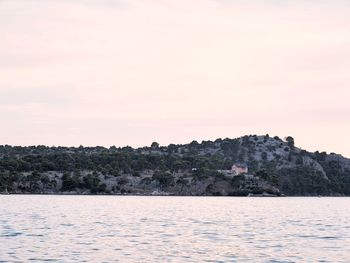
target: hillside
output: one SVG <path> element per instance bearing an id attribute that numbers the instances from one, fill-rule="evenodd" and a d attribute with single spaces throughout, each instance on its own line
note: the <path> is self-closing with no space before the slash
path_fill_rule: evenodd
<path id="1" fill-rule="evenodd" d="M 161 146 L 157 143 L 153 143 L 150 147 L 145 147 L 134 149 L 130 147 L 59 147 L 33 146 L 29 147 L 9 146 L 0 146 L 0 193 L 97 194 L 192 195 L 235 195 L 244 196 L 250 194 L 301 196 L 323 195 L 332 196 L 350 196 L 350 160 L 336 154 L 327 154 L 323 152 L 311 153 L 296 147 L 292 137 L 288 137 L 284 140 L 276 137 L 254 135 L 241 137 L 236 139 L 218 139 L 214 141 L 192 142 L 190 144 Z M 229 174 L 232 164 L 245 164 L 248 168 L 248 174 L 235 175 Z"/>

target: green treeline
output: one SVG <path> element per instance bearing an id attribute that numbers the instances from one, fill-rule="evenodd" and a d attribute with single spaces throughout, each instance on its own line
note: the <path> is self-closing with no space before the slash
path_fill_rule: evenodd
<path id="1" fill-rule="evenodd" d="M 149 147 L 134 149 L 130 147 L 118 148 L 114 146 L 107 148 L 99 146 L 95 147 L 58 147 L 36 146 L 25 147 L 4 145 L 0 147 L 0 191 L 9 191 L 14 183 L 23 180 L 21 185 L 29 191 L 38 187 L 38 182 L 48 188 L 52 187 L 56 182 L 51 180 L 44 175 L 46 172 L 55 171 L 63 174 L 62 191 L 69 191 L 77 187 L 90 189 L 94 192 L 102 192 L 106 187 L 100 182 L 99 175 L 118 177 L 127 174 L 138 177 L 143 171 L 148 170 L 154 171 L 154 179 L 166 186 L 170 182 L 173 173 L 186 172 L 198 178 L 219 177 L 223 175 L 217 170 L 227 170 L 235 163 L 245 163 L 249 168 L 249 172 L 265 180 L 278 187 L 282 193 L 290 195 L 330 195 L 335 194 L 350 195 L 350 161 L 344 158 L 338 161 L 325 153 L 312 153 L 296 148 L 294 144 L 294 139 L 290 136 L 284 141 L 277 137 L 259 136 L 254 135 L 233 139 L 218 139 L 214 141 L 193 142 L 185 145 L 176 145 L 160 146 L 155 142 Z M 83 176 L 82 171 L 88 171 Z"/>

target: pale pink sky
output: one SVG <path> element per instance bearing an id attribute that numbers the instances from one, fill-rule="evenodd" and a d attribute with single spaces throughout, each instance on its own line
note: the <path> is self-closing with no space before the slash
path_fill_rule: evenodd
<path id="1" fill-rule="evenodd" d="M 348 1 L 335 0 L 331 1 L 301 0 L 290 1 L 264 0 L 247 1 L 227 0 L 180 0 L 174 1 L 134 0 L 0 0 L 0 144 L 25 145 L 129 145 L 134 146 L 149 145 L 153 140 L 163 144 L 241 136 L 247 134 L 293 135 L 298 145 L 308 150 L 321 150 L 337 152 L 350 157 L 350 5 Z"/>

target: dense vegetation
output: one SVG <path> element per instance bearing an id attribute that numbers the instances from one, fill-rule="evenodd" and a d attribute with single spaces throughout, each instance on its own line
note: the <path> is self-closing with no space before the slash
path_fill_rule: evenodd
<path id="1" fill-rule="evenodd" d="M 188 176 L 198 181 L 215 178 L 214 183 L 226 179 L 233 188 L 238 179 L 227 179 L 217 170 L 225 170 L 230 168 L 233 163 L 244 163 L 248 165 L 249 172 L 277 187 L 283 193 L 287 195 L 350 195 L 350 161 L 338 155 L 322 153 L 311 153 L 296 147 L 292 136 L 282 140 L 277 137 L 273 138 L 266 136 L 246 136 L 235 139 L 218 139 L 214 141 L 193 142 L 186 145 L 178 145 L 172 144 L 162 148 L 158 143 L 154 143 L 149 147 L 134 149 L 130 147 L 117 148 L 113 146 L 109 148 L 101 147 L 58 147 L 36 146 L 25 147 L 4 145 L 0 147 L 0 192 L 42 192 L 73 191 L 77 189 L 87 189 L 92 193 L 106 193 L 111 192 L 103 178 L 118 178 L 112 192 L 128 192 L 123 186 L 128 184 L 131 178 L 141 177 L 143 184 L 155 182 L 157 189 L 164 190 L 177 186 L 190 184 Z M 152 174 L 152 178 L 142 178 L 147 171 Z"/>

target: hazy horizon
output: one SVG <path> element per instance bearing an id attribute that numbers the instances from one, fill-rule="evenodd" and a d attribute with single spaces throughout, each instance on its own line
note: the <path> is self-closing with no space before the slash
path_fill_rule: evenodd
<path id="1" fill-rule="evenodd" d="M 341 0 L 329 1 L 276 1 L 272 0 L 254 1 L 219 0 L 187 1 L 71 0 L 1 0 L 0 5 L 0 115 L 2 127 L 0 131 L 0 145 L 113 146 L 146 146 L 156 141 L 163 145 L 184 143 L 253 134 L 284 137 L 289 135 L 294 137 L 297 146 L 309 151 L 335 152 L 350 158 L 350 87 L 350 3 Z"/>

